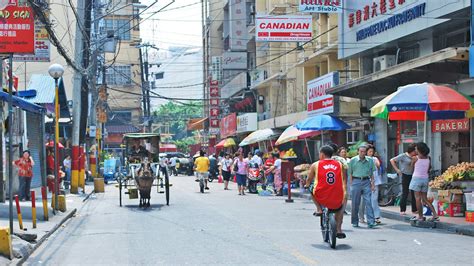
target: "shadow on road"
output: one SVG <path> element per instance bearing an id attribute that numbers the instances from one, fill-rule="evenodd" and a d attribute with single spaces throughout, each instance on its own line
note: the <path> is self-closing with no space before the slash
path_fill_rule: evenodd
<path id="1" fill-rule="evenodd" d="M 328 245 L 330 244 L 321 243 L 323 244 L 314 244 L 310 245 L 313 246 L 315 248 L 323 250 L 334 250 Z M 352 246 L 345 244 L 337 244 L 336 247 L 335 251 L 340 250 L 347 250 L 352 249 Z"/>
<path id="2" fill-rule="evenodd" d="M 136 212 L 148 212 L 156 210 L 161 210 L 162 207 L 167 205 L 163 204 L 151 204 L 151 206 L 147 208 L 141 208 L 137 205 L 139 204 L 127 204 L 129 205 L 124 205 L 122 206 Z"/>

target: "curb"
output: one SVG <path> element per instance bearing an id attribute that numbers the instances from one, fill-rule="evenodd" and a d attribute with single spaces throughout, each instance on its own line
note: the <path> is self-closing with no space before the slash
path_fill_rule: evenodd
<path id="1" fill-rule="evenodd" d="M 435 222 L 435 228 L 438 229 L 443 230 L 461 235 L 464 235 L 474 237 L 474 226 L 468 225 L 457 225 L 449 223 L 441 222 Z M 381 216 L 384 218 L 410 223 L 410 217 L 405 216 L 401 216 L 397 213 L 392 212 L 381 209 Z M 305 199 L 312 200 L 309 193 L 302 193 L 298 191 L 292 192 L 292 196 Z M 350 209 L 352 203 L 349 201 L 347 205 Z"/>
<path id="2" fill-rule="evenodd" d="M 12 261 L 12 263 L 16 263 L 18 265 L 22 265 L 30 256 L 33 252 L 39 248 L 41 244 L 45 241 L 55 232 L 68 220 L 78 211 L 75 207 L 69 214 L 68 214 L 57 224 L 47 233 L 37 242 L 29 253 L 18 261 Z"/>

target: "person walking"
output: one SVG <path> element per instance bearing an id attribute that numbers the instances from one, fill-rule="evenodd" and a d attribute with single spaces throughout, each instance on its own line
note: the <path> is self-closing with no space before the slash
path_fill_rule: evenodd
<path id="1" fill-rule="evenodd" d="M 30 201 L 30 188 L 31 182 L 33 175 L 33 167 L 35 163 L 29 151 L 25 150 L 22 155 L 19 159 L 14 161 L 13 164 L 18 167 L 18 175 L 20 183 L 20 187 L 19 189 L 20 195 L 20 200 L 24 201 L 25 200 Z"/>
<path id="2" fill-rule="evenodd" d="M 409 188 L 414 191 L 415 195 L 416 205 L 418 213 L 418 217 L 414 216 L 411 220 L 425 221 L 423 214 L 423 205 L 425 205 L 431 210 L 433 217 L 428 220 L 431 221 L 439 221 L 439 216 L 438 216 L 434 207 L 431 202 L 427 198 L 428 187 L 429 179 L 429 171 L 431 167 L 431 159 L 429 155 L 430 150 L 426 143 L 422 142 L 416 143 L 416 150 L 418 155 L 413 157 L 411 164 L 414 168 L 413 176 L 410 184 Z"/>
<path id="3" fill-rule="evenodd" d="M 412 158 L 416 156 L 416 144 L 411 144 L 407 147 L 406 151 L 391 159 L 390 162 L 393 168 L 396 172 L 402 179 L 402 195 L 400 201 L 400 215 L 404 216 L 406 213 L 407 200 L 409 193 L 411 198 L 411 209 L 413 214 L 417 214 L 417 209 L 416 205 L 415 194 L 412 190 L 409 189 L 410 181 L 411 183 L 413 173 Z"/>
<path id="4" fill-rule="evenodd" d="M 375 189 L 374 184 L 374 178 L 373 174 L 375 170 L 375 166 L 372 159 L 366 157 L 367 149 L 364 145 L 358 148 L 358 155 L 352 158 L 349 164 L 349 177 L 351 181 L 352 204 L 351 221 L 353 227 L 359 227 L 359 209 L 361 197 L 363 197 L 366 203 L 367 218 L 368 222 L 368 227 L 372 228 L 376 225 L 371 201 L 371 192 Z"/>
<path id="5" fill-rule="evenodd" d="M 238 187 L 239 195 L 245 195 L 246 182 L 248 170 L 249 162 L 246 158 L 245 160 L 242 152 L 238 152 L 235 154 L 235 158 L 232 167 L 232 172 L 235 173 Z"/>
<path id="6" fill-rule="evenodd" d="M 64 185 L 67 190 L 68 190 L 71 179 L 71 156 L 69 155 L 67 155 L 63 161 L 63 165 L 65 173 L 66 174 L 65 177 Z"/>
<path id="7" fill-rule="evenodd" d="M 229 182 L 231 175 L 231 170 L 232 162 L 233 164 L 231 157 L 230 159 L 230 154 L 226 153 L 224 158 L 220 161 L 220 174 L 222 177 L 224 181 L 224 190 L 229 190 L 228 187 Z"/>
<path id="8" fill-rule="evenodd" d="M 372 191 L 371 198 L 371 202 L 374 214 L 376 224 L 380 224 L 381 223 L 380 216 L 380 208 L 378 204 L 379 185 L 383 184 L 382 183 L 381 170 L 381 163 L 379 159 L 375 156 L 376 151 L 374 146 L 370 146 L 367 150 L 367 157 L 372 159 L 374 164 L 375 164 L 374 179 L 374 190 Z M 362 207 L 360 208 L 364 210 Z"/>

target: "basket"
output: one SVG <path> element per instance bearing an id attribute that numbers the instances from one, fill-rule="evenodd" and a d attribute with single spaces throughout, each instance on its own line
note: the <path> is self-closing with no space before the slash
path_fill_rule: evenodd
<path id="1" fill-rule="evenodd" d="M 129 199 L 137 199 L 138 197 L 138 189 L 136 188 L 130 188 L 128 189 Z"/>

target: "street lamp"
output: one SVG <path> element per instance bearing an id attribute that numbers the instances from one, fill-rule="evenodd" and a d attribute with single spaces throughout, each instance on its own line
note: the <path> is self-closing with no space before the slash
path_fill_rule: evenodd
<path id="1" fill-rule="evenodd" d="M 54 196 L 54 200 L 55 202 L 54 207 L 54 211 L 58 210 L 58 205 L 59 183 L 59 158 L 58 154 L 59 132 L 59 118 L 60 120 L 59 93 L 58 80 L 62 77 L 64 72 L 64 68 L 59 64 L 54 64 L 49 67 L 48 72 L 51 77 L 55 80 L 55 131 L 54 136 L 55 134 L 54 149 L 54 159 L 55 157 L 54 166 L 55 175 Z"/>

